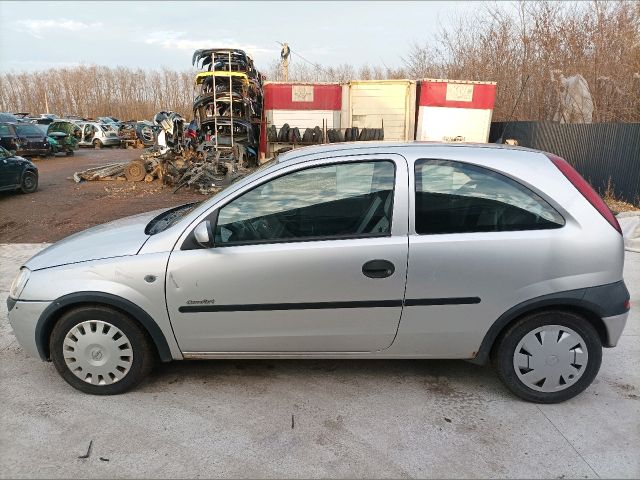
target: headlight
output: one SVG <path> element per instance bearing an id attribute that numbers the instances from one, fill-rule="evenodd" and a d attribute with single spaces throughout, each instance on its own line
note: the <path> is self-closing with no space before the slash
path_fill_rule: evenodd
<path id="1" fill-rule="evenodd" d="M 13 281 L 10 288 L 9 296 L 15 299 L 18 299 L 23 290 L 27 283 L 31 272 L 28 268 L 22 267 L 18 274 Z"/>

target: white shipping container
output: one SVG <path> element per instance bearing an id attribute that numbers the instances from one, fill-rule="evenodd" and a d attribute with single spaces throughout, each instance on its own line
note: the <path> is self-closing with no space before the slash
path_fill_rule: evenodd
<path id="1" fill-rule="evenodd" d="M 416 102 L 415 91 L 415 82 L 408 80 L 371 80 L 369 81 L 353 81 L 348 84 L 348 109 L 343 109 L 343 117 L 345 110 L 349 118 L 345 123 L 353 127 L 364 128 L 377 128 L 384 127 L 384 139 L 401 141 L 413 139 L 413 134 L 415 127 L 415 106 Z M 343 106 L 345 102 L 345 96 L 343 92 Z"/>

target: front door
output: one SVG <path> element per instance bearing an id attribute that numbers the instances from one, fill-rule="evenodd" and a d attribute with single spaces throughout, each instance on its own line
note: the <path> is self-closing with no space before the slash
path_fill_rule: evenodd
<path id="1" fill-rule="evenodd" d="M 357 161 L 324 160 L 312 166 L 291 166 L 285 174 L 274 174 L 267 180 L 247 187 L 213 214 L 215 247 L 183 250 L 178 245 L 169 259 L 166 282 L 167 305 L 177 340 L 183 352 L 364 352 L 384 349 L 393 342 L 400 318 L 405 285 L 408 247 L 407 232 L 407 168 L 405 159 L 396 155 L 380 155 Z"/>
<path id="2" fill-rule="evenodd" d="M 94 137 L 95 133 L 96 130 L 94 126 L 90 124 L 85 124 L 83 128 L 81 144 L 84 145 L 91 145 Z"/>
<path id="3" fill-rule="evenodd" d="M 11 188 L 20 184 L 20 176 L 21 168 L 16 159 L 12 157 L 8 151 L 0 147 L 0 189 Z"/>

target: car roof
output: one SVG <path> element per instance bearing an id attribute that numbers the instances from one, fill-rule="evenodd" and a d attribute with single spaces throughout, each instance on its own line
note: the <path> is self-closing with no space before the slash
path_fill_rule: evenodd
<path id="1" fill-rule="evenodd" d="M 540 153 L 536 150 L 522 147 L 503 144 L 483 143 L 463 143 L 461 142 L 451 143 L 416 141 L 404 142 L 382 141 L 368 141 L 366 142 L 346 142 L 331 144 L 314 145 L 295 149 L 283 153 L 278 156 L 277 163 L 297 163 L 307 161 L 317 157 L 323 154 L 338 154 L 342 156 L 364 154 L 368 153 L 372 154 L 384 150 L 384 153 L 397 153 L 401 154 L 403 150 L 416 148 L 425 149 L 433 148 L 446 149 L 456 149 L 460 148 L 473 149 L 490 149 Z"/>

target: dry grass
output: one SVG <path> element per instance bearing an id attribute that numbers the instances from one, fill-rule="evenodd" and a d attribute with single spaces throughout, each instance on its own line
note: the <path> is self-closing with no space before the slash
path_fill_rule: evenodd
<path id="1" fill-rule="evenodd" d="M 614 214 L 631 211 L 640 211 L 640 197 L 636 200 L 635 204 L 616 198 L 614 186 L 610 178 L 603 196 L 603 199 L 610 209 Z"/>

